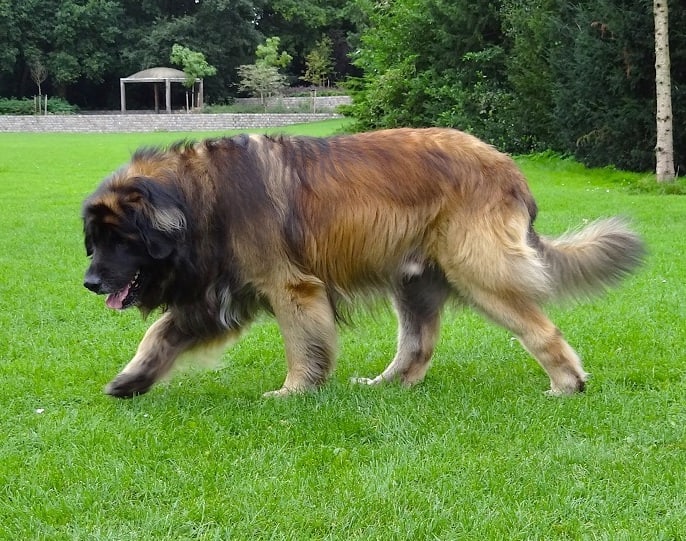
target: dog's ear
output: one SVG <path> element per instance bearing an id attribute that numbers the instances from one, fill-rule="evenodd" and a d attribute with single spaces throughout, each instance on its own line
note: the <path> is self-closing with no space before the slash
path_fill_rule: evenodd
<path id="1" fill-rule="evenodd" d="M 151 227 L 151 221 L 137 216 L 137 226 L 142 239 L 150 256 L 155 259 L 164 259 L 168 257 L 173 253 L 177 246 L 177 242 L 173 235 L 164 232 Z"/>
<path id="2" fill-rule="evenodd" d="M 105 203 L 89 198 L 84 204 L 82 211 L 84 242 L 87 257 L 93 255 L 94 249 L 96 242 L 96 236 L 98 229 L 97 224 L 104 222 L 110 217 L 114 216 L 112 209 Z"/>
<path id="3" fill-rule="evenodd" d="M 155 259 L 164 259 L 183 246 L 187 231 L 187 221 L 183 203 L 177 191 L 171 187 L 149 178 L 138 179 L 135 185 L 135 191 L 140 195 L 137 204 L 138 208 L 134 215 L 134 221 L 149 254 Z"/>

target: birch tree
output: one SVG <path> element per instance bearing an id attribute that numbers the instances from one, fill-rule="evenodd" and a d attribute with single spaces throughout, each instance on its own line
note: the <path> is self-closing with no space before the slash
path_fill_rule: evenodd
<path id="1" fill-rule="evenodd" d="M 672 182 L 675 176 L 672 122 L 672 108 L 669 39 L 668 22 L 668 0 L 654 0 L 653 5 L 655 24 L 655 61 L 656 83 L 656 122 L 657 132 L 656 155 L 656 176 L 658 182 Z"/>

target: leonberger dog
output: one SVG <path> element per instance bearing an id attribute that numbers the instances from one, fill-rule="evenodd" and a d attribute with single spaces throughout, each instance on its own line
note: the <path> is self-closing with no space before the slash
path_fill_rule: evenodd
<path id="1" fill-rule="evenodd" d="M 532 228 L 538 209 L 522 173 L 511 158 L 472 136 L 453 129 L 429 129 L 397 129 L 323 138 L 247 135 L 180 142 L 164 148 L 143 148 L 134 153 L 130 162 L 104 180 L 83 206 L 86 253 L 92 258 L 83 283 L 90 291 L 106 295 L 106 305 L 115 310 L 137 307 L 146 314 L 159 307 L 163 314 L 146 332 L 134 357 L 104 390 L 112 396 L 129 397 L 147 392 L 185 354 L 218 357 L 263 309 L 275 315 L 286 347 L 287 374 L 282 387 L 265 395 L 278 396 L 313 389 L 323 384 L 333 369 L 337 350 L 336 327 L 342 307 L 359 296 L 388 294 L 399 319 L 397 352 L 387 368 L 375 378 L 357 378 L 358 383 L 374 385 L 395 380 L 409 386 L 424 379 L 437 340 L 442 310 L 447 301 L 468 305 L 513 333 L 548 374 L 553 396 L 583 391 L 587 377 L 578 356 L 540 307 L 546 301 L 564 297 L 585 297 L 613 285 L 636 268 L 644 256 L 643 241 L 619 218 L 594 221 L 583 228 L 555 239 L 542 237 Z"/>

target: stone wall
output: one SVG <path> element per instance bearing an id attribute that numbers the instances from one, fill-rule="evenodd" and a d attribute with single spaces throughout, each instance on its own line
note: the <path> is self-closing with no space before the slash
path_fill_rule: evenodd
<path id="1" fill-rule="evenodd" d="M 233 129 L 251 129 L 268 128 L 319 121 L 334 118 L 340 118 L 340 115 L 329 113 L 318 114 L 304 113 L 274 114 L 198 114 L 176 113 L 145 114 L 128 113 L 122 114 L 58 115 L 32 116 L 0 115 L 0 132 L 143 132 L 166 131 L 172 132 L 207 131 L 217 131 Z"/>
<path id="2" fill-rule="evenodd" d="M 313 97 L 276 97 L 267 99 L 270 106 L 280 106 L 287 110 L 303 110 L 301 109 L 313 106 Z M 340 95 L 335 96 L 318 96 L 314 99 L 317 111 L 335 111 L 338 106 L 343 105 L 348 105 L 352 102 L 350 96 Z M 259 98 L 237 98 L 234 104 L 257 106 L 262 104 Z"/>

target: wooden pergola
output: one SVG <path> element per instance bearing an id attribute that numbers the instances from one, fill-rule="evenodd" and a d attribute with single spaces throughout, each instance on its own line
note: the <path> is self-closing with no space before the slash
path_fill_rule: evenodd
<path id="1" fill-rule="evenodd" d="M 137 83 L 152 83 L 154 87 L 155 111 L 159 113 L 159 96 L 158 90 L 160 85 L 164 82 L 165 90 L 165 108 L 167 113 L 172 113 L 171 100 L 171 83 L 185 83 L 186 77 L 184 72 L 173 68 L 161 67 L 156 67 L 141 71 L 125 78 L 120 78 L 120 87 L 121 111 L 126 113 L 126 84 Z M 191 103 L 195 102 L 196 107 L 200 108 L 203 104 L 203 80 L 198 78 L 193 87 L 193 92 L 195 99 Z"/>

